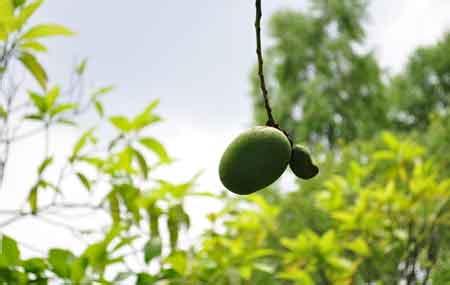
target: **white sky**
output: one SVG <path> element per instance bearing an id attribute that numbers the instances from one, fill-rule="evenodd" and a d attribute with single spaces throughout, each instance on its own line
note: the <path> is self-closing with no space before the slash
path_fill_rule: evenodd
<path id="1" fill-rule="evenodd" d="M 63 24 L 80 33 L 76 38 L 50 40 L 50 57 L 44 59 L 49 67 L 51 78 L 57 82 L 66 79 L 70 69 L 76 59 L 89 58 L 89 76 L 94 84 L 115 84 L 119 89 L 106 100 L 111 113 L 134 114 L 154 98 L 161 98 L 161 106 L 158 111 L 167 120 L 149 132 L 163 141 L 171 153 L 180 161 L 161 174 L 173 180 L 180 180 L 191 176 L 200 170 L 205 170 L 201 180 L 202 189 L 213 191 L 221 188 L 217 173 L 218 161 L 225 147 L 233 137 L 250 125 L 252 113 L 249 95 L 249 72 L 255 61 L 254 50 L 254 1 L 230 0 L 177 1 L 173 0 L 158 1 L 152 0 L 131 1 L 91 0 L 48 0 L 34 19 L 35 22 L 53 22 Z M 384 68 L 398 72 L 412 50 L 419 45 L 434 43 L 446 29 L 450 29 L 450 0 L 374 0 L 370 10 L 371 18 L 368 25 L 369 35 L 368 46 L 375 49 L 377 55 Z M 25 180 L 36 171 L 32 161 L 40 144 L 34 139 L 32 148 L 28 140 L 14 150 L 17 156 L 9 168 L 9 177 L 7 191 L 28 190 L 27 185 L 33 181 Z M 36 233 L 36 239 L 47 244 L 64 246 L 71 236 L 66 234 L 47 236 L 49 229 L 40 226 Z M 303 7 L 305 2 L 290 0 L 265 0 L 264 19 L 281 7 Z M 65 131 L 53 133 L 53 145 L 63 153 L 75 134 Z M 25 239 L 29 233 L 22 225 L 7 229 L 11 233 L 20 233 Z M 190 208 L 206 207 L 195 203 Z"/>

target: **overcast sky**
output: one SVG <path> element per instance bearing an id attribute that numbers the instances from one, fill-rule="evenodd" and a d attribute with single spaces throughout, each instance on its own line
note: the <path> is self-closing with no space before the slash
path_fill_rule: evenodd
<path id="1" fill-rule="evenodd" d="M 252 113 L 248 95 L 249 85 L 249 72 L 255 60 L 254 25 L 254 0 L 205 0 L 201 1 L 163 0 L 120 1 L 106 0 L 48 0 L 34 18 L 34 22 L 53 22 L 66 25 L 78 33 L 75 38 L 50 40 L 50 56 L 44 60 L 48 66 L 51 80 L 55 82 L 65 81 L 75 61 L 85 57 L 89 58 L 89 81 L 96 85 L 113 84 L 119 88 L 106 101 L 110 113 L 134 114 L 155 98 L 161 98 L 161 106 L 157 111 L 167 120 L 151 131 L 167 145 L 170 152 L 181 161 L 162 174 L 177 180 L 189 177 L 201 169 L 205 170 L 202 180 L 202 186 L 217 190 L 220 186 L 217 173 L 218 162 L 225 147 L 233 137 L 250 125 Z M 374 0 L 370 10 L 368 47 L 374 49 L 379 60 L 384 67 L 394 72 L 399 70 L 412 50 L 419 45 L 433 43 L 450 27 L 450 0 Z M 8 182 L 14 189 L 21 188 L 26 167 L 35 173 L 29 162 L 35 151 L 26 144 L 17 150 L 17 157 L 9 169 L 10 173 L 22 173 L 21 177 L 13 174 Z M 265 19 L 278 9 L 286 7 L 303 8 L 306 2 L 298 0 L 263 0 Z M 67 133 L 53 134 L 53 145 L 63 151 L 75 134 Z"/>

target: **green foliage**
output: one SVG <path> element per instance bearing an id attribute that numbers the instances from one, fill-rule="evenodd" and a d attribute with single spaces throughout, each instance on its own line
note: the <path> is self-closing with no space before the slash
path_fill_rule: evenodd
<path id="1" fill-rule="evenodd" d="M 424 148 L 409 139 L 399 138 L 390 133 L 384 133 L 374 142 L 361 141 L 361 147 L 350 146 L 342 150 L 343 158 L 333 158 L 333 173 L 325 172 L 315 183 L 303 184 L 300 191 L 278 196 L 277 206 L 271 206 L 271 197 L 253 196 L 248 202 L 236 201 L 220 215 L 210 216 L 216 225 L 222 220 L 227 230 L 224 235 L 212 231 L 211 237 L 204 240 L 202 250 L 213 248 L 219 252 L 199 253 L 198 260 L 202 265 L 194 271 L 214 273 L 223 278 L 218 284 L 232 284 L 234 280 L 257 280 L 260 272 L 251 266 L 262 263 L 270 268 L 277 280 L 266 278 L 263 284 L 356 284 L 368 284 L 372 282 L 379 284 L 397 284 L 403 280 L 422 282 L 424 274 L 420 272 L 430 272 L 434 264 L 442 264 L 446 259 L 444 252 L 438 253 L 448 246 L 450 241 L 443 233 L 448 233 L 449 229 L 450 180 L 439 175 L 441 169 L 434 159 L 430 159 Z M 255 252 L 265 252 L 250 263 L 240 263 Z M 295 211 L 302 204 L 301 199 L 312 208 Z M 234 273 L 223 273 L 223 268 L 232 269 Z M 246 256 L 233 256 L 244 251 Z M 202 261 L 215 257 L 214 262 Z"/>
<path id="2" fill-rule="evenodd" d="M 450 84 L 450 59 L 448 55 L 450 48 L 450 33 L 446 33 L 438 43 L 428 47 L 422 47 L 416 50 L 410 57 L 410 59 L 404 71 L 393 78 L 391 84 L 389 91 L 390 95 L 395 103 L 395 108 L 391 111 L 391 115 L 398 129 L 419 130 L 425 130 L 431 123 L 432 119 L 431 114 L 437 114 L 444 116 L 448 116 Z"/>

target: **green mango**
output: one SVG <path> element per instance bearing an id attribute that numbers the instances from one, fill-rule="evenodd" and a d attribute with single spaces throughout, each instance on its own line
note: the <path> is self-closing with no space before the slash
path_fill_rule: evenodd
<path id="1" fill-rule="evenodd" d="M 270 185 L 278 179 L 283 173 L 287 167 L 291 156 L 291 145 L 285 134 L 276 128 L 264 126 L 258 126 L 246 131 L 233 140 L 224 153 L 221 159 L 219 169 L 219 175 L 222 183 L 227 189 L 236 194 L 245 195 L 253 193 Z"/>
<path id="2" fill-rule="evenodd" d="M 307 149 L 300 145 L 295 145 L 292 150 L 292 154 L 291 159 L 289 165 L 291 169 L 297 177 L 304 179 L 310 179 L 314 177 L 319 173 L 319 169 L 313 162 L 309 153 Z"/>

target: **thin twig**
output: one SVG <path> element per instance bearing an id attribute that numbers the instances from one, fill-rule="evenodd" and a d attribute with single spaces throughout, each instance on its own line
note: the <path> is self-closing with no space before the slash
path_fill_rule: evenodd
<path id="1" fill-rule="evenodd" d="M 277 125 L 273 117 L 271 108 L 268 97 L 268 92 L 266 86 L 264 75 L 263 62 L 262 50 L 261 45 L 261 25 L 262 13 L 261 0 L 256 0 L 256 17 L 255 24 L 256 34 L 257 50 L 256 50 L 258 61 L 258 72 L 260 84 L 261 91 L 263 96 L 264 102 L 265 107 L 268 118 L 266 125 L 270 126 L 277 127 Z"/>

